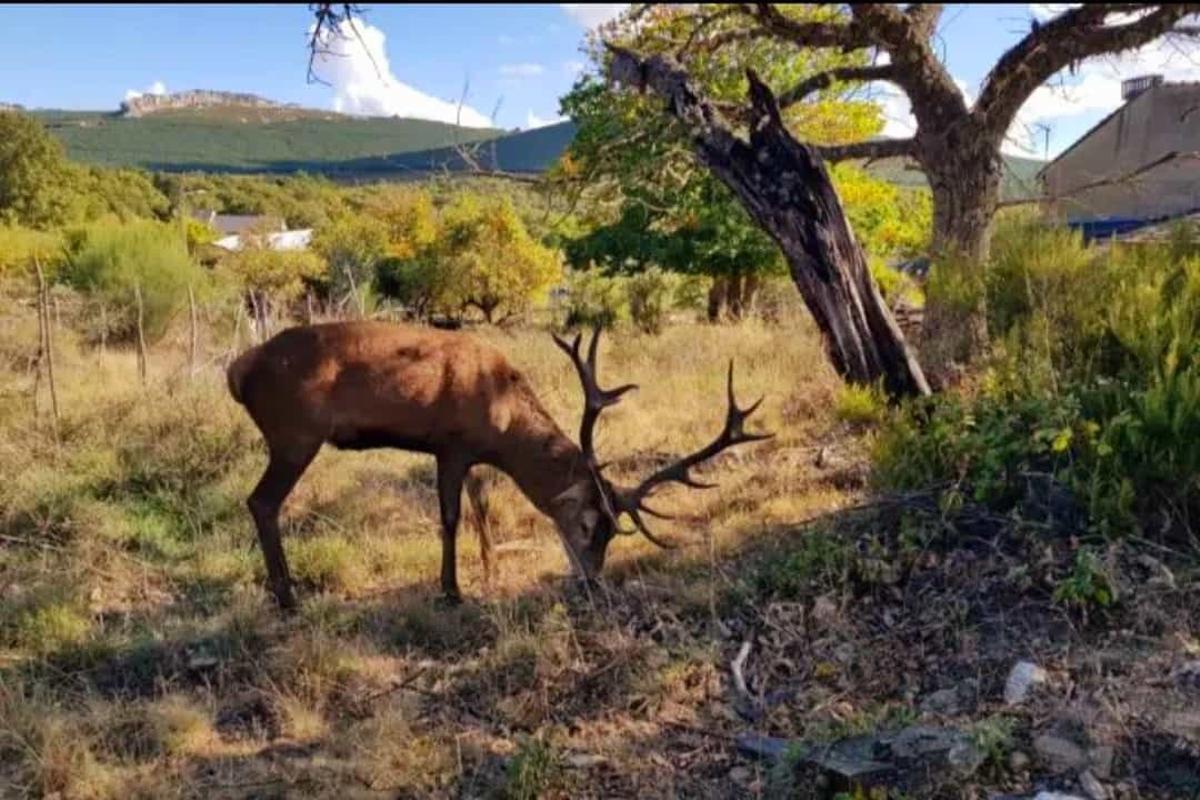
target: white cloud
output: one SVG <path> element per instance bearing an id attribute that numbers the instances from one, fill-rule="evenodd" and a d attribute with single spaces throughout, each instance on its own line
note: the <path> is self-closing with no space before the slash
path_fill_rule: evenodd
<path id="1" fill-rule="evenodd" d="M 533 63 L 521 63 L 517 64 L 508 64 L 500 66 L 500 72 L 502 76 L 510 78 L 525 78 L 534 77 L 543 74 L 544 68 L 541 64 Z"/>
<path id="2" fill-rule="evenodd" d="M 436 98 L 398 80 L 392 72 L 385 50 L 385 35 L 381 30 L 359 19 L 355 23 L 356 31 L 344 22 L 339 35 L 325 34 L 323 45 L 328 54 L 319 55 L 314 66 L 317 76 L 334 87 L 333 109 L 342 113 L 369 116 L 398 116 L 461 124 L 467 127 L 493 127 L 493 120 L 463 103 L 461 110 L 458 102 Z"/>
<path id="3" fill-rule="evenodd" d="M 1018 112 L 1017 119 L 1009 134 L 1008 151 L 1023 155 L 1042 156 L 1046 154 L 1045 127 L 1053 129 L 1055 121 L 1063 121 L 1087 115 L 1094 116 L 1110 113 L 1122 105 L 1121 84 L 1123 80 L 1149 74 L 1161 74 L 1167 82 L 1200 80 L 1200 46 L 1188 41 L 1167 41 L 1160 39 L 1141 48 L 1121 54 L 1090 59 L 1079 65 L 1074 75 L 1064 73 L 1036 90 Z M 1030 4 L 1031 13 L 1039 20 L 1047 20 L 1070 8 L 1073 4 Z M 1126 24 L 1135 19 L 1137 15 L 1109 15 L 1108 24 Z M 1050 156 L 1070 143 L 1065 141 L 1055 141 L 1052 134 Z"/>
<path id="4" fill-rule="evenodd" d="M 566 120 L 566 117 L 558 116 L 551 118 L 544 118 L 540 117 L 531 110 L 527 112 L 526 122 L 524 127 L 525 131 L 557 124 Z"/>
<path id="5" fill-rule="evenodd" d="M 141 91 L 131 89 L 125 92 L 124 99 L 127 101 L 135 99 L 144 95 L 164 95 L 168 93 L 165 84 L 162 80 L 157 80 L 146 89 Z"/>
<path id="6" fill-rule="evenodd" d="M 629 7 L 629 3 L 605 4 L 559 4 L 561 8 L 579 25 L 589 30 L 595 28 L 616 18 Z"/>
<path id="7" fill-rule="evenodd" d="M 562 68 L 565 73 L 573 76 L 581 74 L 587 66 L 583 61 L 571 60 L 573 61 L 567 61 L 562 64 Z"/>

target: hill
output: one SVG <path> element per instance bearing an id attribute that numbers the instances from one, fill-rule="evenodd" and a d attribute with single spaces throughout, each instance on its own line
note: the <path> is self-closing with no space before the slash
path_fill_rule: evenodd
<path id="1" fill-rule="evenodd" d="M 154 109 L 153 113 L 131 116 L 101 112 L 33 111 L 65 145 L 73 159 L 110 166 L 135 166 L 155 171 L 276 174 L 302 171 L 342 179 L 409 179 L 434 172 L 471 170 L 460 149 L 469 144 L 471 156 L 484 169 L 521 173 L 541 173 L 553 164 L 573 139 L 576 126 L 570 121 L 532 130 L 507 133 L 497 130 L 464 128 L 444 123 L 414 119 L 358 118 L 329 111 L 266 103 L 230 103 Z M 1006 200 L 1030 196 L 1035 190 L 1034 176 L 1043 162 L 1007 155 L 1002 195 Z M 924 176 L 897 158 L 873 162 L 868 169 L 887 180 L 905 186 L 925 185 Z"/>
<path id="2" fill-rule="evenodd" d="M 156 171 L 194 171 L 234 173 L 324 172 L 333 165 L 358 159 L 435 149 L 456 142 L 472 142 L 496 137 L 498 130 L 462 128 L 446 123 L 415 119 L 350 117 L 326 111 L 282 106 L 253 107 L 233 104 L 163 110 L 143 116 L 126 116 L 105 112 L 48 110 L 32 112 L 65 144 L 72 159 L 108 166 L 133 166 Z"/>

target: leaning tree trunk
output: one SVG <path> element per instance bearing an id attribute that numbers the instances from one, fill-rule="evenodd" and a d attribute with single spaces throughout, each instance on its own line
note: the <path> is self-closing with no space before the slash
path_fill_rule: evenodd
<path id="1" fill-rule="evenodd" d="M 932 252 L 934 267 L 930 277 L 920 347 L 923 365 L 934 384 L 950 383 L 959 365 L 969 364 L 985 352 L 988 343 L 985 274 L 991 231 L 991 223 L 997 207 L 1001 177 L 1001 164 L 997 149 L 988 136 L 978 131 L 964 131 L 964 135 L 949 147 L 937 149 L 922 161 L 930 182 L 934 209 Z"/>
<path id="2" fill-rule="evenodd" d="M 874 283 L 861 249 L 853 235 L 823 161 L 814 149 L 794 139 L 782 122 L 774 95 L 752 72 L 748 72 L 754 116 L 748 143 L 734 136 L 714 109 L 697 94 L 682 69 L 658 55 L 643 61 L 618 47 L 612 47 L 611 78 L 631 86 L 650 86 L 667 100 L 668 110 L 689 128 L 698 157 L 736 194 L 749 213 L 780 246 L 801 295 L 824 337 L 833 366 L 847 381 L 870 384 L 882 379 L 886 391 L 893 396 L 928 394 L 929 388 L 921 369 Z"/>

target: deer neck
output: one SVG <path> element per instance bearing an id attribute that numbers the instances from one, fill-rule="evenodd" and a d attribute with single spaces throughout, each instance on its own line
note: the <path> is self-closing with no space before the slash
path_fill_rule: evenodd
<path id="1" fill-rule="evenodd" d="M 552 516 L 552 501 L 573 485 L 588 476 L 585 458 L 581 450 L 545 413 L 534 415 L 509 429 L 502 439 L 492 460 L 495 465 L 513 478 L 524 495 L 542 512 Z"/>

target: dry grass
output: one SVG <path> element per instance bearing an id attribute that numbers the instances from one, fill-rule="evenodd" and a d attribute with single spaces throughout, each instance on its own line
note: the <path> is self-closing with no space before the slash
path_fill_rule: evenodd
<path id="1" fill-rule="evenodd" d="M 551 527 L 502 475 L 489 480 L 490 520 L 498 550 L 493 580 L 485 587 L 473 529 L 464 524 L 459 567 L 469 604 L 448 610 L 435 603 L 440 549 L 430 461 L 407 453 L 323 451 L 287 503 L 285 544 L 305 602 L 297 619 L 281 619 L 261 588 L 263 569 L 243 499 L 266 463 L 256 430 L 225 392 L 221 366 L 231 343 L 219 329 L 205 329 L 207 365 L 189 380 L 182 332 L 151 352 L 149 386 L 139 387 L 132 352 L 83 348 L 63 328 L 57 354 L 61 442 L 49 435 L 46 395 L 35 425 L 28 362 L 36 336 L 29 310 L 14 305 L 0 329 L 0 741 L 0 794 L 74 797 L 185 796 L 574 796 L 586 775 L 628 763 L 627 788 L 655 786 L 664 770 L 642 756 L 653 747 L 656 709 L 689 707 L 718 684 L 713 638 L 661 633 L 692 619 L 705 631 L 729 588 L 728 559 L 762 532 L 844 502 L 844 491 L 812 469 L 813 446 L 846 437 L 831 410 L 839 388 L 809 324 L 671 327 L 658 338 L 622 332 L 608 338 L 602 357 L 602 379 L 638 382 L 643 388 L 605 416 L 598 444 L 618 478 L 632 479 L 653 465 L 655 457 L 703 444 L 722 423 L 725 362 L 734 355 L 741 399 L 767 395 L 760 424 L 780 434 L 773 442 L 724 457 L 710 469 L 722 489 L 673 497 L 682 520 L 662 531 L 683 546 L 666 555 L 638 536 L 616 542 L 610 562 L 615 589 L 656 610 L 660 631 L 639 631 L 618 594 L 582 599 L 562 586 L 566 562 Z M 572 369 L 543 330 L 478 331 L 511 355 L 567 431 L 577 426 L 581 395 Z M 564 760 L 577 750 L 589 753 L 585 768 Z"/>

